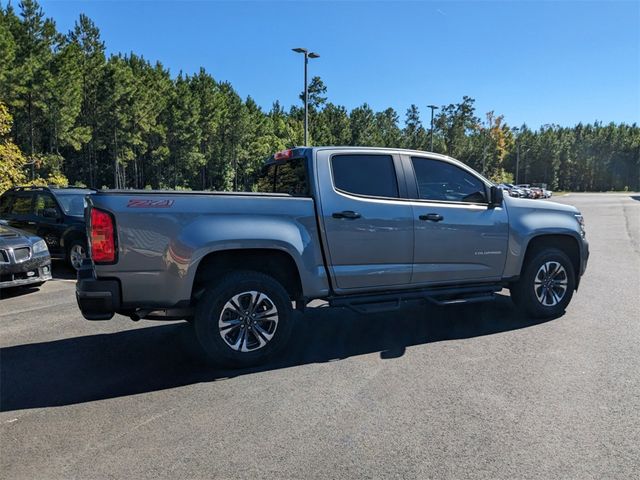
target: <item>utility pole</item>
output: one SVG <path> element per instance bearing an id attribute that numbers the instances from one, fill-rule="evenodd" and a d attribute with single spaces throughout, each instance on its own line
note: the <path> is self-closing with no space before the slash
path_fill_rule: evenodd
<path id="1" fill-rule="evenodd" d="M 314 52 L 310 52 L 306 49 L 302 48 L 294 48 L 293 51 L 297 53 L 301 53 L 304 54 L 304 146 L 308 146 L 308 72 L 308 58 L 319 58 L 319 54 Z"/>
<path id="2" fill-rule="evenodd" d="M 516 167 L 515 184 L 518 185 L 519 183 L 519 173 L 520 153 L 520 142 L 516 139 L 517 144 L 516 155 Z"/>
<path id="3" fill-rule="evenodd" d="M 522 145 L 521 144 L 519 140 L 520 139 L 517 139 L 516 144 L 516 167 L 515 184 L 518 185 L 519 183 L 519 168 L 521 152 L 520 151 Z M 524 157 L 524 155 L 531 149 L 529 148 L 528 148 L 522 152 L 522 156 Z M 526 169 L 525 171 L 525 182 L 526 180 Z"/>
<path id="4" fill-rule="evenodd" d="M 488 146 L 485 141 L 485 144 L 483 148 L 482 165 L 482 175 L 486 176 L 486 159 Z"/>
<path id="5" fill-rule="evenodd" d="M 427 107 L 431 109 L 431 113 L 430 134 L 430 151 L 433 152 L 433 141 L 434 121 L 434 110 L 440 108 L 434 105 L 427 105 L 429 106 Z"/>

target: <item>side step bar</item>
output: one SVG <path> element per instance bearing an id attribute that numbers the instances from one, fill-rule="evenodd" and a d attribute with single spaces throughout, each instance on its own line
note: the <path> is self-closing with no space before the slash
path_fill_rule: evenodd
<path id="1" fill-rule="evenodd" d="M 134 321 L 138 321 L 142 319 L 168 321 L 186 319 L 193 316 L 194 312 L 192 308 L 173 308 L 169 309 L 137 309 L 129 315 L 130 319 Z"/>
<path id="2" fill-rule="evenodd" d="M 501 284 L 484 284 L 461 287 L 444 287 L 398 292 L 382 292 L 378 294 L 334 296 L 329 298 L 329 304 L 333 307 L 342 307 L 349 308 L 360 314 L 384 312 L 398 310 L 406 303 L 418 301 L 425 301 L 440 306 L 467 304 L 495 300 L 495 294 L 503 288 Z"/>

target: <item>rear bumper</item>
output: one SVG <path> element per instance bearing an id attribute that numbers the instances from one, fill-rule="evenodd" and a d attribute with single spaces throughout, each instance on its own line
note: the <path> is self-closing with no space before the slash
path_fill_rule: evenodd
<path id="1" fill-rule="evenodd" d="M 85 259 L 82 266 L 78 271 L 76 290 L 76 300 L 84 318 L 88 320 L 109 320 L 120 308 L 121 303 L 120 286 L 118 280 L 108 279 L 96 279 L 91 260 Z"/>

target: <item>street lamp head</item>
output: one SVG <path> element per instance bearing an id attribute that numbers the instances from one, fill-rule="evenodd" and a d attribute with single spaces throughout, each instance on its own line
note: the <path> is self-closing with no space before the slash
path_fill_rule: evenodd
<path id="1" fill-rule="evenodd" d="M 435 105 L 428 105 L 427 107 L 433 110 L 439 109 L 439 107 Z"/>
<path id="2" fill-rule="evenodd" d="M 301 48 L 293 48 L 292 51 L 299 53 L 306 53 L 307 51 L 307 49 Z"/>
<path id="3" fill-rule="evenodd" d="M 309 58 L 319 58 L 320 56 L 320 55 L 314 52 L 312 52 L 308 54 Z"/>

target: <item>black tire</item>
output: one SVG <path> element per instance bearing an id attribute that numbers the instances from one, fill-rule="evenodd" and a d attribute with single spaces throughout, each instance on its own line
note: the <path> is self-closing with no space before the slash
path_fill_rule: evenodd
<path id="1" fill-rule="evenodd" d="M 87 250 L 87 242 L 83 239 L 75 239 L 67 246 L 66 259 L 68 265 L 75 270 L 79 270 L 79 266 L 74 265 L 74 259 L 72 258 L 73 254 L 75 248 L 81 247 L 85 253 L 84 254 L 84 258 L 86 258 L 88 253 Z"/>
<path id="2" fill-rule="evenodd" d="M 524 267 L 520 279 L 510 286 L 511 297 L 517 308 L 527 315 L 536 318 L 554 318 L 559 316 L 564 312 L 572 297 L 575 289 L 575 275 L 573 265 L 569 258 L 563 251 L 553 248 L 545 248 L 533 254 Z M 544 265 L 548 267 L 549 274 L 545 275 Z M 556 263 L 563 268 L 555 267 Z M 563 285 L 567 288 L 562 290 Z"/>
<path id="3" fill-rule="evenodd" d="M 290 297 L 281 284 L 268 275 L 251 271 L 242 271 L 224 275 L 219 281 L 213 282 L 205 289 L 197 305 L 194 320 L 195 333 L 207 361 L 211 363 L 219 363 L 233 367 L 245 367 L 259 364 L 269 360 L 279 353 L 286 344 L 291 334 L 293 312 Z M 237 298 L 241 316 L 235 314 L 239 311 L 230 306 L 231 298 L 246 292 L 253 292 L 264 294 L 267 298 L 251 307 L 252 294 L 248 293 Z M 219 326 L 222 322 L 225 328 L 233 322 L 241 322 L 226 330 L 224 339 Z M 236 344 L 240 338 L 239 350 L 233 348 L 228 342 Z M 253 311 L 257 312 L 258 319 L 251 318 Z M 267 315 L 274 306 L 277 312 Z M 244 338 L 246 338 L 244 345 L 248 351 L 242 351 Z M 262 314 L 268 319 L 258 320 Z M 259 329 L 268 335 L 261 335 Z M 242 334 L 246 336 L 241 339 Z M 265 342 L 263 346 L 258 345 Z"/>

